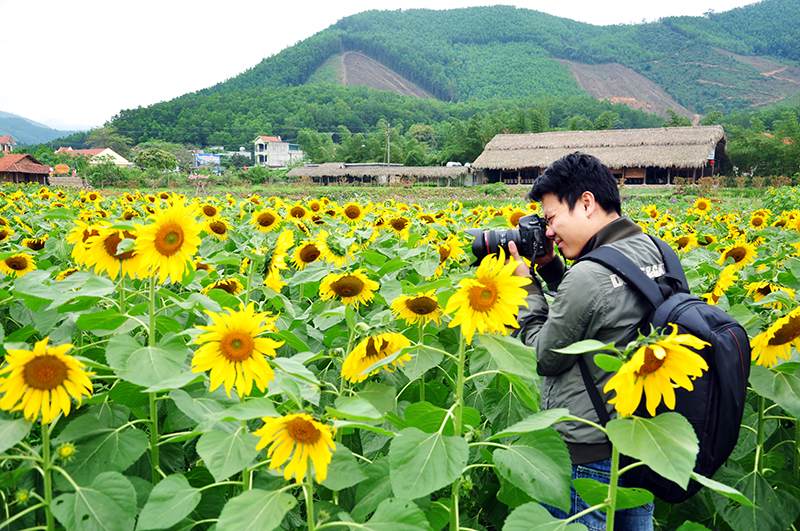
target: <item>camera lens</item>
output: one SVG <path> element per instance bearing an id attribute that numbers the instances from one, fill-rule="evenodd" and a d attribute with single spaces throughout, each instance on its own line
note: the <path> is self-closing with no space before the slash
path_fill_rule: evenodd
<path id="1" fill-rule="evenodd" d="M 508 243 L 513 240 L 519 249 L 521 245 L 520 235 L 520 231 L 515 229 L 484 231 L 477 229 L 467 229 L 466 232 L 471 235 L 474 239 L 472 243 L 472 252 L 476 259 L 474 265 L 479 264 L 482 259 L 488 255 L 498 253 L 502 247 L 507 257 L 509 254 Z"/>

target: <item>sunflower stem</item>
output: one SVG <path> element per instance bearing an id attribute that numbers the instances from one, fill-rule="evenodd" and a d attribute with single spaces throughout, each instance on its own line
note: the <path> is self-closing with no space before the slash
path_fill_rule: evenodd
<path id="1" fill-rule="evenodd" d="M 795 421 L 795 449 L 793 463 L 793 474 L 796 479 L 800 479 L 800 422 Z"/>
<path id="2" fill-rule="evenodd" d="M 126 297 L 125 293 L 126 287 L 126 277 L 122 273 L 119 286 L 119 314 L 125 314 L 126 308 L 125 309 L 126 301 Z"/>
<path id="3" fill-rule="evenodd" d="M 254 275 L 255 267 L 255 261 L 251 259 L 248 265 L 248 274 L 246 283 L 244 307 L 247 308 L 250 302 L 252 285 Z"/>
<path id="4" fill-rule="evenodd" d="M 606 502 L 608 509 L 606 527 L 607 531 L 613 531 L 614 527 L 615 510 L 617 498 L 619 475 L 619 451 L 617 447 L 612 444 L 611 470 L 610 475 L 608 495 Z"/>
<path id="5" fill-rule="evenodd" d="M 420 377 L 420 402 L 425 402 L 425 373 L 423 372 Z M 424 344 L 424 321 L 419 323 L 419 344 L 422 345 Z"/>
<path id="6" fill-rule="evenodd" d="M 156 343 L 156 329 L 155 322 L 156 318 L 155 305 L 155 289 L 156 281 L 155 274 L 150 277 L 149 296 L 149 319 L 148 342 L 149 347 L 155 347 Z"/>
<path id="7" fill-rule="evenodd" d="M 53 515 L 51 510 L 52 498 L 52 475 L 51 466 L 50 427 L 42 422 L 41 428 L 42 438 L 42 466 L 44 481 L 45 509 L 47 530 L 52 531 L 56 528 Z"/>
<path id="8" fill-rule="evenodd" d="M 314 531 L 315 529 L 314 509 L 313 498 L 313 480 L 309 478 L 309 480 L 303 484 L 303 489 L 305 497 L 306 505 L 307 521 L 308 531 Z"/>
<path id="9" fill-rule="evenodd" d="M 765 420 L 764 411 L 765 413 L 765 398 L 759 395 L 758 406 L 757 442 L 755 462 L 755 471 L 759 474 L 763 474 L 762 461 L 764 440 Z"/>
<path id="10" fill-rule="evenodd" d="M 249 467 L 245 466 L 242 471 L 242 485 L 243 491 L 248 491 L 251 487 L 250 475 L 250 471 Z M 248 423 L 244 420 L 241 421 L 242 433 L 247 434 L 248 433 L 247 424 Z M 239 400 L 240 398 L 240 403 L 244 403 L 244 395 L 240 393 Z"/>
<path id="11" fill-rule="evenodd" d="M 454 432 L 456 436 L 461 436 L 462 426 L 462 419 L 465 363 L 466 343 L 462 330 L 459 330 L 459 346 L 456 390 L 456 402 L 457 406 L 454 412 Z M 459 493 L 461 482 L 460 476 L 452 483 L 452 498 L 450 510 L 450 531 L 458 531 L 460 526 L 459 517 Z"/>
<path id="12" fill-rule="evenodd" d="M 159 444 L 158 421 L 156 397 L 156 392 L 149 392 L 150 423 L 150 442 L 149 442 L 151 457 L 151 479 L 154 486 L 160 481 Z"/>

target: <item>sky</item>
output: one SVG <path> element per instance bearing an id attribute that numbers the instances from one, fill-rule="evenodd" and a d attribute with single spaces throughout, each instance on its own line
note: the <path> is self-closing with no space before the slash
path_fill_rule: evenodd
<path id="1" fill-rule="evenodd" d="M 646 23 L 668 16 L 701 16 L 709 10 L 721 12 L 755 2 L 751 0 L 673 0 L 665 3 L 636 0 L 523 0 L 499 2 L 472 0 L 302 0 L 280 1 L 138 0 L 131 2 L 100 0 L 0 0 L 0 19 L 4 22 L 0 37 L 4 73 L 0 78 L 0 111 L 16 114 L 60 130 L 85 130 L 102 125 L 124 109 L 144 107 L 208 87 L 235 76 L 284 49 L 315 34 L 347 16 L 372 9 L 449 9 L 500 4 L 535 10 L 596 25 Z"/>

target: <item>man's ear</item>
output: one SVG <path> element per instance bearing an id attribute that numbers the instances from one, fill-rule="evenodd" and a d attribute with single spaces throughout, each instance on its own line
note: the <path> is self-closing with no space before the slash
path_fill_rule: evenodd
<path id="1" fill-rule="evenodd" d="M 587 217 L 589 217 L 593 214 L 596 209 L 597 205 L 593 193 L 589 191 L 585 191 L 581 196 L 579 200 L 579 205 L 583 208 L 585 212 Z"/>

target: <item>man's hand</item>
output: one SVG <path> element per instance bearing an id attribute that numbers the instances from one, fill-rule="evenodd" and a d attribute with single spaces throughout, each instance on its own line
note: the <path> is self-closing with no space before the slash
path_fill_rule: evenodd
<path id="1" fill-rule="evenodd" d="M 513 260 L 517 262 L 517 265 L 514 271 L 514 276 L 526 277 L 530 278 L 532 276 L 530 267 L 526 264 L 520 256 L 516 244 L 512 241 L 508 242 L 509 254 L 509 260 Z M 508 260 L 505 262 L 508 263 Z"/>

